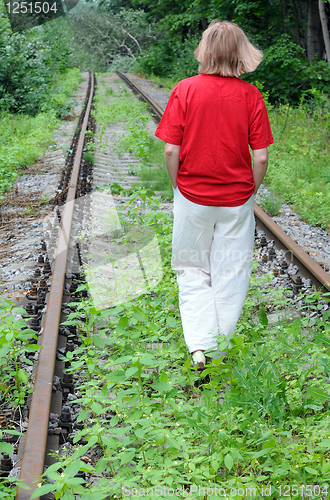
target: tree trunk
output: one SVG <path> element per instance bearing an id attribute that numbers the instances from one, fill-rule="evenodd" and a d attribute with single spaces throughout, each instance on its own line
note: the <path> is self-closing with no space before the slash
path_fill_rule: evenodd
<path id="1" fill-rule="evenodd" d="M 307 45 L 307 56 L 310 63 L 317 53 L 319 61 L 322 57 L 324 47 L 320 17 L 319 12 L 318 0 L 309 0 L 308 9 L 308 22 Z"/>
<path id="2" fill-rule="evenodd" d="M 319 12 L 321 21 L 323 36 L 328 64 L 330 69 L 330 38 L 328 26 L 328 20 L 325 11 L 325 5 L 323 1 L 319 0 Z"/>
<path id="3" fill-rule="evenodd" d="M 297 9 L 296 1 L 294 0 L 292 0 L 294 12 L 295 22 L 296 30 L 297 42 L 300 46 L 301 45 L 299 29 L 299 25 Z"/>
<path id="4" fill-rule="evenodd" d="M 285 35 L 288 31 L 287 14 L 287 0 L 283 0 L 283 11 L 284 29 L 284 30 Z"/>
<path id="5" fill-rule="evenodd" d="M 206 17 L 204 17 L 201 19 L 202 29 L 205 31 L 208 27 L 209 24 Z"/>

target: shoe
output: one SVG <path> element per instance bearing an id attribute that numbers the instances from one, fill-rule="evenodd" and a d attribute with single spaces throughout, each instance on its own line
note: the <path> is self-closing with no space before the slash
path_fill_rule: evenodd
<path id="1" fill-rule="evenodd" d="M 194 352 L 192 355 L 194 365 L 198 368 L 197 369 L 201 371 L 204 370 L 206 361 L 203 351 L 199 351 L 201 350 Z"/>

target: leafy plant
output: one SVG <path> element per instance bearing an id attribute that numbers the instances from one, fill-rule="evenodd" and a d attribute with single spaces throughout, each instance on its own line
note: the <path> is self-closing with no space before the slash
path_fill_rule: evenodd
<path id="1" fill-rule="evenodd" d="M 282 200 L 277 197 L 274 194 L 270 193 L 267 196 L 263 197 L 263 198 L 260 204 L 263 209 L 270 215 L 273 216 L 278 214 L 280 210 L 283 203 Z"/>
<path id="2" fill-rule="evenodd" d="M 94 158 L 94 154 L 92 152 L 88 151 L 84 153 L 84 159 L 85 159 L 87 163 L 89 163 L 93 165 L 95 160 Z"/>
<path id="3" fill-rule="evenodd" d="M 301 98 L 305 95 L 312 97 L 312 93 L 309 93 L 309 88 L 319 92 L 326 92 L 330 78 L 330 70 L 325 61 L 315 61 L 309 63 L 302 48 L 297 44 L 290 40 L 290 36 L 286 34 L 282 34 L 276 42 L 264 50 L 264 57 L 262 62 L 256 70 L 252 73 L 243 75 L 243 78 L 252 83 L 256 81 L 262 82 L 265 91 L 269 91 L 269 99 L 271 103 L 277 105 L 290 103 L 291 106 L 297 105 L 301 102 Z"/>
<path id="4" fill-rule="evenodd" d="M 32 117 L 24 114 L 12 114 L 6 113 L 0 114 L 0 126 L 1 130 L 0 143 L 0 193 L 5 192 L 12 184 L 17 174 L 16 169 L 33 163 L 46 149 L 48 144 L 51 140 L 54 128 L 58 125 L 58 102 L 64 103 L 71 95 L 74 89 L 77 88 L 80 76 L 79 70 L 70 70 L 65 74 L 61 74 L 54 85 L 54 94 L 48 97 L 48 101 L 43 106 L 43 111 Z"/>
<path id="5" fill-rule="evenodd" d="M 82 406 L 76 421 L 85 425 L 73 437 L 74 448 L 43 475 L 53 484 L 45 483 L 34 495 L 53 491 L 57 498 L 71 499 L 75 494 L 84 499 L 105 498 L 110 494 L 123 499 L 128 491 L 137 495 L 144 488 L 178 488 L 193 492 L 195 488 L 223 488 L 229 495 L 232 488 L 248 487 L 261 494 L 262 488 L 269 487 L 272 498 L 280 498 L 286 483 L 298 484 L 305 490 L 308 484 L 323 491 L 318 497 L 323 499 L 330 472 L 328 453 L 329 431 L 327 374 L 330 366 L 329 341 L 323 330 L 329 331 L 329 315 L 318 316 L 313 323 L 305 313 L 296 322 L 288 319 L 272 324 L 267 320 L 270 306 L 288 316 L 293 303 L 280 291 L 269 285 L 270 278 L 253 277 L 244 312 L 229 346 L 219 337 L 219 349 L 226 351 L 227 363 L 211 358 L 201 376 L 192 366 L 183 340 L 175 278 L 170 268 L 171 216 L 152 209 L 154 201 L 140 190 L 145 209 L 137 210 L 138 191 L 122 209 L 126 225 L 145 224 L 155 230 L 159 241 L 165 271 L 162 282 L 149 293 L 110 309 L 98 310 L 88 299 L 74 303 L 67 324 L 77 324 L 81 333 L 77 349 L 67 353 L 63 360 L 72 364 L 68 370 L 80 382 L 75 403 Z M 317 294 L 307 299 L 306 307 L 318 307 L 315 303 L 325 304 L 329 296 Z M 79 470 L 98 480 L 90 481 L 75 477 Z M 95 458 L 86 465 L 86 454 Z"/>
<path id="6" fill-rule="evenodd" d="M 39 27 L 34 30 L 21 33 L 12 33 L 8 20 L 5 15 L 1 15 L 0 20 L 0 112 L 21 113 L 27 115 L 36 115 L 47 101 L 52 87 L 54 75 L 59 71 L 62 75 L 65 71 L 63 56 L 65 50 L 59 41 L 48 39 L 44 35 L 43 28 Z M 5 6 L 1 6 L 1 14 L 2 14 Z"/>
<path id="7" fill-rule="evenodd" d="M 33 343 L 33 340 L 38 340 L 35 331 L 27 328 L 25 319 L 17 319 L 17 314 L 27 314 L 24 309 L 16 307 L 12 302 L 6 300 L 0 304 L 0 352 L 2 379 L 1 386 L 2 398 L 10 396 L 10 398 L 15 405 L 22 405 L 26 396 L 31 390 L 28 384 L 29 377 L 26 371 L 22 366 L 23 362 L 29 365 L 33 365 L 33 362 L 26 356 L 30 353 L 34 353 L 41 347 Z"/>

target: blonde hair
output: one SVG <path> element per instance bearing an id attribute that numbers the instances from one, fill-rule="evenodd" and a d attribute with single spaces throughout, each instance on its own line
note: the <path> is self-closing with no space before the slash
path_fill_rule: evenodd
<path id="1" fill-rule="evenodd" d="M 200 73 L 211 74 L 216 74 L 229 77 L 238 77 L 244 72 L 253 72 L 262 60 L 263 54 L 251 44 L 241 28 L 235 24 L 227 21 L 223 22 L 214 20 L 204 32 L 201 40 L 194 53 L 195 57 L 199 63 L 199 69 Z"/>

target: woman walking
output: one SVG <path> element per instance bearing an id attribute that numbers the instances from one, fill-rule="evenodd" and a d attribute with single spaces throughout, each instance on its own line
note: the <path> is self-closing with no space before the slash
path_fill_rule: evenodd
<path id="1" fill-rule="evenodd" d="M 162 119 L 155 135 L 165 142 L 165 163 L 174 191 L 174 215 L 172 257 L 172 268 L 176 271 L 179 290 L 179 302 L 185 340 L 197 367 L 203 370 L 205 362 L 204 351 L 217 349 L 217 338 L 220 334 L 229 339 L 233 334 L 242 309 L 249 285 L 253 257 L 254 223 L 253 207 L 255 195 L 266 173 L 268 161 L 267 147 L 274 142 L 265 106 L 261 95 L 257 88 L 239 78 L 242 73 L 254 71 L 262 59 L 262 53 L 251 44 L 242 30 L 233 23 L 215 21 L 209 26 L 195 52 L 195 56 L 199 63 L 199 75 L 181 81 L 173 90 Z M 253 153 L 252 166 L 249 145 Z"/>

